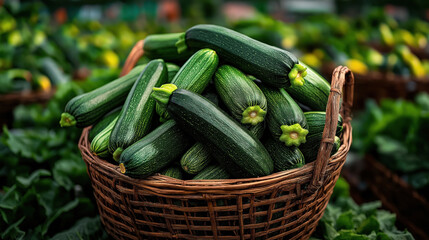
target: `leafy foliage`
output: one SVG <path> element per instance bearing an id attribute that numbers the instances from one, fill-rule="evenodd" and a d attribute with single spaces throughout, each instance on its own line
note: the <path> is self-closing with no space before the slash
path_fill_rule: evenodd
<path id="1" fill-rule="evenodd" d="M 353 123 L 354 127 L 354 142 L 353 146 L 354 150 L 363 154 L 370 153 L 374 155 L 385 165 L 392 170 L 403 176 L 415 189 L 429 188 L 429 146 L 427 136 L 429 129 L 429 95 L 425 93 L 421 93 L 416 98 L 415 102 L 400 100 L 391 100 L 387 99 L 382 101 L 379 106 L 372 101 L 368 102 L 364 113 L 354 119 Z"/>

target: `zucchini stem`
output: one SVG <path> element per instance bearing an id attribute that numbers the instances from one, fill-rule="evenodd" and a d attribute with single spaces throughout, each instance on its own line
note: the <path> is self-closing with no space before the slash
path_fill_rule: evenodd
<path id="1" fill-rule="evenodd" d="M 113 153 L 113 159 L 118 162 L 121 155 L 124 150 L 120 147 L 118 147 Z"/>
<path id="2" fill-rule="evenodd" d="M 126 170 L 126 169 L 123 163 L 120 163 L 119 165 L 121 173 L 124 174 L 125 174 Z"/>
<path id="3" fill-rule="evenodd" d="M 291 82 L 291 85 L 294 86 L 303 86 L 303 85 L 305 82 L 304 78 L 307 74 L 307 68 L 300 64 L 295 64 L 294 66 L 289 73 L 288 76 Z"/>
<path id="4" fill-rule="evenodd" d="M 158 107 L 166 107 L 169 101 L 169 99 L 171 95 L 177 88 L 177 86 L 173 84 L 164 84 L 160 87 L 154 87 L 151 96 L 161 105 Z"/>
<path id="5" fill-rule="evenodd" d="M 308 130 L 303 128 L 302 128 L 300 124 L 296 123 L 297 124 L 289 125 L 282 125 L 281 128 L 282 132 L 283 132 L 279 139 L 280 141 L 284 142 L 287 147 L 288 145 L 288 147 L 293 145 L 297 147 L 302 143 L 306 143 L 306 135 L 308 134 Z"/>
<path id="6" fill-rule="evenodd" d="M 185 32 L 183 33 L 179 36 L 178 40 L 175 44 L 176 48 L 177 46 L 177 51 L 179 54 L 187 50 L 188 46 L 186 44 L 186 34 Z"/>
<path id="7" fill-rule="evenodd" d="M 266 111 L 262 109 L 261 109 L 259 105 L 254 105 L 256 106 L 251 106 L 245 109 L 247 110 L 243 111 L 242 116 L 241 123 L 246 124 L 250 124 L 254 126 L 264 120 L 264 116 L 266 115 Z"/>
<path id="8" fill-rule="evenodd" d="M 65 112 L 61 114 L 61 118 L 60 123 L 59 121 L 61 127 L 68 127 L 75 126 L 76 124 L 76 119 L 70 114 Z"/>

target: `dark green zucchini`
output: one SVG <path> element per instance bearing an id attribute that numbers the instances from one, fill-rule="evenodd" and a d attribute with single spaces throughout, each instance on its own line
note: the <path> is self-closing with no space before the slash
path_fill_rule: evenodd
<path id="1" fill-rule="evenodd" d="M 181 168 L 176 166 L 172 166 L 167 168 L 162 171 L 161 170 L 161 174 L 167 176 L 178 179 L 183 179 L 183 173 Z"/>
<path id="2" fill-rule="evenodd" d="M 161 125 L 141 139 L 129 147 L 124 150 L 120 157 L 119 161 L 120 171 L 124 174 L 136 178 L 144 178 L 158 172 L 176 159 L 180 158 L 185 151 L 191 146 L 192 141 L 179 127 L 174 120 L 169 120 Z"/>
<path id="3" fill-rule="evenodd" d="M 171 83 L 175 85 L 179 88 L 185 89 L 197 93 L 202 93 L 209 83 L 213 75 L 216 70 L 218 65 L 219 59 L 215 51 L 208 49 L 201 49 L 191 56 L 184 64 L 179 70 L 179 71 L 172 80 Z M 169 118 L 168 113 L 165 105 L 161 103 L 157 103 L 156 109 L 157 113 L 160 117 L 161 122 Z"/>
<path id="4" fill-rule="evenodd" d="M 341 139 L 337 136 L 335 136 L 334 144 L 331 152 L 331 156 L 338 152 L 338 151 L 341 146 Z"/>
<path id="5" fill-rule="evenodd" d="M 93 139 L 94 139 L 94 137 L 109 125 L 112 121 L 114 119 L 119 115 L 121 108 L 122 107 L 118 107 L 105 115 L 102 119 L 93 126 L 90 131 L 89 134 L 88 138 L 91 143 Z"/>
<path id="6" fill-rule="evenodd" d="M 167 81 L 167 68 L 162 58 L 150 61 L 130 91 L 119 115 L 119 117 L 112 131 L 109 142 L 109 150 L 112 154 L 114 159 L 117 161 L 123 150 L 146 135 L 150 129 L 152 120 L 155 110 L 155 100 L 150 97 L 153 87 L 158 87 Z"/>
<path id="7" fill-rule="evenodd" d="M 291 53 L 285 50 L 271 46 L 224 27 L 213 25 L 200 24 L 193 27 L 187 30 L 176 44 L 179 52 L 186 51 L 189 49 L 195 49 L 210 48 L 217 52 L 220 58 L 227 63 L 234 66 L 248 74 L 253 75 L 268 85 L 276 87 L 286 87 L 290 85 L 303 85 L 304 81 L 303 79 L 306 75 L 306 68 L 299 64 L 298 59 Z"/>
<path id="8" fill-rule="evenodd" d="M 304 113 L 307 120 L 309 132 L 307 136 L 307 142 L 299 146 L 299 148 L 303 154 L 305 158 L 307 163 L 311 162 L 316 160 L 322 137 L 325 124 L 326 113 L 318 111 L 316 112 L 308 112 Z M 343 120 L 340 114 L 338 117 L 338 122 L 336 130 L 336 136 L 340 136 L 343 128 Z M 335 143 L 332 151 L 335 152 Z"/>
<path id="9" fill-rule="evenodd" d="M 255 125 L 247 125 L 245 126 L 249 131 L 252 135 L 259 139 L 261 139 L 264 133 L 265 128 L 266 124 L 266 121 L 265 121 Z"/>
<path id="10" fill-rule="evenodd" d="M 40 64 L 41 72 L 45 74 L 50 80 L 54 86 L 61 84 L 66 83 L 70 81 L 69 77 L 65 74 L 57 63 L 56 61 L 49 57 L 46 57 L 40 60 Z"/>
<path id="11" fill-rule="evenodd" d="M 217 69 L 214 79 L 214 84 L 219 95 L 225 105 L 231 113 L 232 116 L 243 124 L 247 124 L 256 125 L 263 121 L 267 110 L 267 102 L 265 96 L 256 84 L 246 76 L 246 75 L 236 68 L 228 65 L 223 65 Z"/>
<path id="12" fill-rule="evenodd" d="M 306 119 L 302 110 L 289 94 L 282 88 L 278 89 L 260 85 L 260 87 L 267 99 L 268 105 L 267 124 L 270 132 L 274 139 L 284 142 L 286 146 L 298 146 L 301 144 L 306 142 L 306 136 L 308 133 L 308 127 Z"/>
<path id="13" fill-rule="evenodd" d="M 117 115 L 104 129 L 97 134 L 91 142 L 90 149 L 93 154 L 102 158 L 105 158 L 111 155 L 108 148 L 110 136 L 113 128 L 115 125 L 117 121 L 119 116 Z"/>
<path id="14" fill-rule="evenodd" d="M 182 169 L 186 172 L 190 174 L 197 174 L 203 169 L 211 162 L 212 162 L 212 158 L 210 154 L 210 152 L 202 143 L 198 142 L 192 146 L 182 157 L 180 162 Z"/>
<path id="15" fill-rule="evenodd" d="M 168 113 L 175 119 L 182 128 L 190 134 L 193 138 L 207 146 L 210 151 L 212 156 L 233 175 L 238 177 L 249 176 L 264 176 L 273 172 L 273 163 L 267 151 L 260 141 L 255 137 L 251 135 L 249 131 L 242 126 L 213 103 L 200 95 L 184 89 L 177 89 L 174 84 L 165 84 L 160 88 L 154 88 L 153 97 L 159 102 L 166 104 Z"/>
<path id="16" fill-rule="evenodd" d="M 184 33 L 168 33 L 166 34 L 155 34 L 147 36 L 144 40 L 143 51 L 144 49 L 144 55 L 151 59 L 155 59 L 160 58 L 165 61 L 178 62 L 183 62 L 187 60 L 195 51 L 189 49 L 180 53 L 179 53 L 175 44 Z"/>
<path id="17" fill-rule="evenodd" d="M 285 88 L 288 93 L 298 102 L 308 107 L 314 111 L 325 111 L 329 96 L 331 87 L 329 83 L 320 75 L 315 71 L 303 63 L 301 62 L 299 63 L 307 68 L 307 74 L 304 78 L 306 82 L 301 86 L 290 86 Z"/>
<path id="18" fill-rule="evenodd" d="M 264 144 L 274 162 L 274 166 L 276 171 L 282 171 L 295 168 L 299 168 L 305 164 L 305 160 L 303 155 L 298 148 L 294 146 L 288 147 L 278 141 L 271 138 L 268 138 Z"/>
<path id="19" fill-rule="evenodd" d="M 86 127 L 95 123 L 106 114 L 106 113 L 123 104 L 130 90 L 145 66 L 139 65 L 132 70 L 126 75 L 101 87 L 89 92 L 75 97 L 68 102 L 63 113 L 61 114 L 60 127 L 71 127 L 69 126 Z"/>
<path id="20" fill-rule="evenodd" d="M 180 67 L 178 65 L 171 63 L 166 63 L 167 68 L 168 72 L 168 82 L 172 82 L 171 81 L 177 73 L 179 71 Z"/>
<path id="21" fill-rule="evenodd" d="M 208 166 L 198 173 L 193 179 L 194 180 L 214 179 L 228 179 L 230 178 L 230 174 L 226 171 L 224 167 L 221 166 L 216 164 L 217 165 L 212 165 Z"/>

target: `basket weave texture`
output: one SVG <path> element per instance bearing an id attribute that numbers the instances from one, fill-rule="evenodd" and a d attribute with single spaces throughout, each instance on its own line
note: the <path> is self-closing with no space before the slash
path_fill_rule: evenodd
<path id="1" fill-rule="evenodd" d="M 79 142 L 80 151 L 86 164 L 103 225 L 109 234 L 116 239 L 286 239 L 308 239 L 315 229 L 327 205 L 352 142 L 350 118 L 353 96 L 353 74 L 345 67 L 338 67 L 333 74 L 327 112 L 327 119 L 322 141 L 317 160 L 300 168 L 280 172 L 259 178 L 214 180 L 180 180 L 157 174 L 144 179 L 134 179 L 120 173 L 119 167 L 95 156 L 91 152 L 88 137 L 90 127 L 84 129 Z M 344 121 L 341 147 L 335 155 L 329 157 L 333 145 L 337 121 L 330 121 L 337 118 L 341 112 Z M 139 42 L 128 57 L 122 74 L 126 74 L 135 64 L 139 57 L 134 55 L 142 55 L 142 43 Z M 340 95 L 344 96 L 340 110 Z"/>
<path id="2" fill-rule="evenodd" d="M 26 91 L 14 93 L 4 94 L 0 95 L 0 113 L 6 113 L 11 111 L 18 105 L 23 104 L 40 103 L 44 103 L 48 101 L 54 94 L 55 93 L 55 89 L 51 89 L 50 91 Z"/>

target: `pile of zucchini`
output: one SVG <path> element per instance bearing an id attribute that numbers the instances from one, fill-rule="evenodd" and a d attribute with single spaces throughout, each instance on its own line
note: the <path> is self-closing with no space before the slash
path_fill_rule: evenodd
<path id="1" fill-rule="evenodd" d="M 147 37 L 144 44 L 145 54 L 152 59 L 149 63 L 135 67 L 130 73 L 97 89 L 74 98 L 67 105 L 60 121 L 61 126 L 92 127 L 89 136 L 92 154 L 118 164 L 122 173 L 134 178 L 143 178 L 158 173 L 180 179 L 218 179 L 260 177 L 279 171 L 300 167 L 316 159 L 325 123 L 325 112 L 330 86 L 326 80 L 287 51 L 268 45 L 226 28 L 213 25 L 196 25 L 183 33 L 154 35 Z M 338 120 L 337 135 L 332 154 L 339 150 L 342 127 L 341 115 Z"/>

